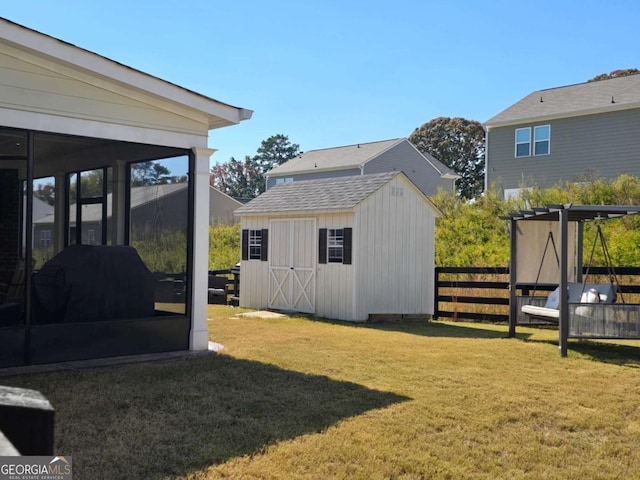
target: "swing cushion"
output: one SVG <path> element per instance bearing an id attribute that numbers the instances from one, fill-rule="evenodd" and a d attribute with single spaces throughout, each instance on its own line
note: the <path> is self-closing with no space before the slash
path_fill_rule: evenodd
<path id="1" fill-rule="evenodd" d="M 568 302 L 573 304 L 582 303 L 611 303 L 615 302 L 616 296 L 616 290 L 614 286 L 610 284 L 594 284 L 568 283 Z M 532 305 L 523 305 L 521 311 L 528 315 L 558 319 L 559 317 L 559 287 L 550 294 L 544 307 Z M 577 315 L 590 316 L 594 307 L 587 306 L 577 306 L 575 312 Z"/>
<path id="2" fill-rule="evenodd" d="M 559 319 L 559 310 L 556 308 L 549 308 L 531 305 L 522 305 L 521 311 L 526 314 L 538 317 L 545 317 Z"/>
<path id="3" fill-rule="evenodd" d="M 592 304 L 599 303 L 600 300 L 599 293 L 594 287 L 582 293 L 580 300 L 580 304 Z M 593 312 L 593 307 L 581 305 L 575 308 L 575 315 L 587 316 L 591 316 Z"/>
<path id="4" fill-rule="evenodd" d="M 568 299 L 569 303 L 595 303 L 593 302 L 587 302 L 583 300 L 583 294 L 588 292 L 593 289 L 597 292 L 599 298 L 598 301 L 604 303 L 614 303 L 616 299 L 616 294 L 615 287 L 610 284 L 590 284 L 572 283 L 568 283 L 568 291 L 569 295 Z"/>
<path id="5" fill-rule="evenodd" d="M 544 308 L 555 309 L 557 310 L 559 308 L 560 294 L 560 287 L 558 287 L 550 293 L 548 297 L 545 305 Z"/>

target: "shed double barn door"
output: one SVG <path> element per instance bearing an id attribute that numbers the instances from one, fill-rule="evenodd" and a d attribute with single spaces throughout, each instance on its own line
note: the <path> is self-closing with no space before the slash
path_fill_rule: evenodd
<path id="1" fill-rule="evenodd" d="M 315 219 L 291 219 L 281 220 L 270 220 L 269 265 L 269 308 L 310 313 L 315 313 L 316 295 L 316 256 L 317 235 Z"/>

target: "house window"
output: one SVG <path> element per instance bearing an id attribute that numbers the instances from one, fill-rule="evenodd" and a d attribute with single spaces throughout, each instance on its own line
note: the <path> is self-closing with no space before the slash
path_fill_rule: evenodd
<path id="1" fill-rule="evenodd" d="M 544 155 L 548 155 L 550 152 L 550 125 L 534 126 L 533 129 L 533 156 Z M 521 128 L 515 130 L 515 157 L 526 157 L 532 155 L 532 148 L 531 127 Z"/>
<path id="2" fill-rule="evenodd" d="M 343 263 L 344 229 L 328 229 L 327 244 L 328 251 L 327 252 L 327 259 L 329 263 Z"/>
<path id="3" fill-rule="evenodd" d="M 40 235 L 40 247 L 43 248 L 48 248 L 51 244 L 51 230 L 47 229 L 45 230 L 41 230 Z"/>
<path id="4" fill-rule="evenodd" d="M 96 244 L 95 237 L 95 229 L 88 229 L 87 234 L 87 242 L 89 245 L 93 245 Z"/>
<path id="5" fill-rule="evenodd" d="M 266 229 L 256 230 L 244 229 L 242 230 L 241 247 L 241 256 L 242 260 L 258 260 L 265 261 L 267 260 L 268 244 L 267 242 L 268 238 L 268 230 Z"/>
<path id="6" fill-rule="evenodd" d="M 352 264 L 352 228 L 330 229 L 323 228 L 319 230 L 319 263 L 323 264 L 331 263 Z"/>
<path id="7" fill-rule="evenodd" d="M 261 230 L 249 230 L 249 260 L 260 260 L 261 256 L 262 240 Z"/>
<path id="8" fill-rule="evenodd" d="M 531 128 L 520 128 L 515 130 L 515 157 L 525 157 L 531 155 Z"/>
<path id="9" fill-rule="evenodd" d="M 550 125 L 546 125 L 542 126 L 538 126 L 534 127 L 534 155 L 545 155 L 549 154 L 550 148 Z"/>
<path id="10" fill-rule="evenodd" d="M 275 183 L 278 184 L 285 183 L 289 183 L 293 182 L 293 178 L 291 177 L 285 177 L 283 178 L 277 178 Z"/>

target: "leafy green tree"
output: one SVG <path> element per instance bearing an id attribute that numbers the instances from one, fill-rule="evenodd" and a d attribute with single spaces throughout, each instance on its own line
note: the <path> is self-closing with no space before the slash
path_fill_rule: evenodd
<path id="1" fill-rule="evenodd" d="M 55 199 L 55 188 L 54 184 L 49 182 L 44 184 L 38 184 L 34 190 L 34 196 L 39 199 L 50 205 L 54 205 Z"/>
<path id="2" fill-rule="evenodd" d="M 264 189 L 264 179 L 257 165 L 251 157 L 246 156 L 243 162 L 238 160 L 233 157 L 227 162 L 213 166 L 211 169 L 210 181 L 213 186 L 226 194 L 234 197 L 253 198 L 260 194 Z"/>
<path id="3" fill-rule="evenodd" d="M 170 172 L 168 168 L 161 164 L 153 161 L 136 162 L 132 167 L 131 172 L 131 186 L 134 187 L 140 186 L 155 185 L 163 183 L 171 183 L 169 176 Z"/>
<path id="4" fill-rule="evenodd" d="M 289 140 L 288 136 L 280 134 L 276 134 L 261 142 L 261 146 L 257 149 L 257 154 L 252 158 L 264 173 L 278 166 L 300 154 L 300 148 L 298 144 L 292 144 Z"/>
<path id="5" fill-rule="evenodd" d="M 270 137 L 262 142 L 254 157 L 246 156 L 244 161 L 239 161 L 232 157 L 229 161 L 212 167 L 210 173 L 210 184 L 230 196 L 253 198 L 266 190 L 265 173 L 299 154 L 299 145 L 291 143 L 286 135 L 278 134 Z"/>
<path id="6" fill-rule="evenodd" d="M 609 73 L 605 73 L 595 76 L 587 82 L 592 82 L 609 79 L 627 76 L 634 75 L 640 73 L 640 70 L 634 68 L 629 69 L 621 69 L 615 70 Z"/>
<path id="7" fill-rule="evenodd" d="M 485 154 L 485 131 L 479 122 L 458 117 L 438 117 L 415 129 L 408 139 L 419 151 L 430 154 L 443 163 L 461 177 L 457 184 L 457 191 L 459 196 L 465 198 L 474 198 L 482 192 L 484 184 Z"/>

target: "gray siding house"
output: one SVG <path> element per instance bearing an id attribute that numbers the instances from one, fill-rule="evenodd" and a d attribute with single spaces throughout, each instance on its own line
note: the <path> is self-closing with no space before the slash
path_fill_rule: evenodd
<path id="1" fill-rule="evenodd" d="M 151 238 L 165 231 L 187 231 L 187 217 L 185 213 L 188 207 L 187 183 L 176 183 L 146 186 L 133 187 L 130 193 L 132 237 L 137 240 L 144 238 Z M 209 225 L 224 224 L 232 224 L 237 222 L 233 212 L 243 204 L 211 186 L 209 186 Z M 102 222 L 102 206 L 97 204 L 83 206 L 82 238 L 84 244 L 99 245 Z M 34 214 L 33 229 L 34 249 L 52 248 L 51 238 L 55 220 L 52 208 L 51 212 L 36 219 Z M 112 228 L 112 196 L 110 192 L 107 196 L 107 228 L 109 232 Z M 70 230 L 76 229 L 76 203 L 69 205 Z"/>
<path id="2" fill-rule="evenodd" d="M 455 192 L 455 181 L 460 178 L 457 174 L 433 157 L 422 153 L 405 138 L 388 140 L 326 149 L 308 151 L 267 172 L 267 190 L 277 184 L 294 181 L 318 179 L 401 171 L 428 197 L 437 193 L 438 189 Z"/>
<path id="3" fill-rule="evenodd" d="M 611 79 L 537 91 L 530 94 L 484 123 L 487 135 L 485 188 L 496 188 L 506 197 L 517 195 L 521 189 L 536 185 L 545 188 L 569 182 L 584 181 L 594 175 L 600 175 L 607 179 L 613 179 L 624 173 L 640 177 L 640 74 Z"/>

